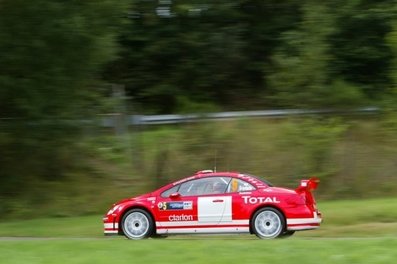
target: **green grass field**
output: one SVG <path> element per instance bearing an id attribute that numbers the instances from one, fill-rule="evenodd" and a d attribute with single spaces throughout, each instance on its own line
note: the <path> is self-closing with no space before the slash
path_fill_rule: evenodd
<path id="1" fill-rule="evenodd" d="M 103 237 L 102 231 L 101 215 L 70 218 L 52 218 L 6 222 L 0 223 L 0 263 L 150 263 L 268 263 L 290 263 L 294 262 L 311 263 L 393 263 L 397 257 L 397 204 L 397 197 L 387 199 L 321 202 L 317 203 L 324 214 L 324 222 L 319 230 L 300 232 L 288 239 L 260 240 L 254 236 L 246 235 L 202 236 L 176 236 L 160 240 L 152 239 L 137 241 L 128 240 L 121 237 Z"/>
<path id="2" fill-rule="evenodd" d="M 0 241 L 0 263 L 66 263 L 70 264 L 77 263 L 144 263 L 148 264 L 157 263 L 271 263 L 383 263 L 394 263 L 397 256 L 397 238 L 355 239 L 310 239 L 294 238 L 283 240 L 273 240 L 267 241 L 252 239 L 247 239 L 244 235 L 241 239 L 213 238 L 178 239 L 131 241 L 119 239 L 96 239 L 83 240 L 63 239 L 39 241 Z"/>

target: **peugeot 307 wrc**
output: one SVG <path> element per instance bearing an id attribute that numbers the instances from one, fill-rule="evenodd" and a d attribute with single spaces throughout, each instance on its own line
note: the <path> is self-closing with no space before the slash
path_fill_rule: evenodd
<path id="1" fill-rule="evenodd" d="M 209 170 L 197 172 L 194 176 L 188 177 L 170 184 L 150 193 L 120 201 L 112 206 L 103 219 L 105 235 L 123 235 L 130 239 L 140 239 L 150 237 L 165 237 L 172 234 L 211 234 L 234 233 L 251 233 L 262 239 L 291 236 L 296 231 L 315 229 L 319 227 L 322 220 L 321 214 L 317 207 L 312 191 L 317 188 L 319 182 L 317 178 L 302 180 L 300 186 L 294 190 L 272 186 L 269 182 L 251 175 L 234 172 L 213 172 Z"/>

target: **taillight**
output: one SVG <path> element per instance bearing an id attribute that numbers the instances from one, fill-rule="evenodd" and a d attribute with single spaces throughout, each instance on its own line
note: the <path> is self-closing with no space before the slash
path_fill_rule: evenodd
<path id="1" fill-rule="evenodd" d="M 306 200 L 304 196 L 300 195 L 296 195 L 292 196 L 287 199 L 286 200 L 287 203 L 294 206 L 303 205 L 307 204 L 306 203 Z"/>

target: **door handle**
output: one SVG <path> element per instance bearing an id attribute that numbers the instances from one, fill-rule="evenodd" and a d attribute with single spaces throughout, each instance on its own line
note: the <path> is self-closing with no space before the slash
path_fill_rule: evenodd
<path id="1" fill-rule="evenodd" d="M 212 201 L 214 203 L 220 203 L 224 201 L 221 199 L 217 199 Z"/>

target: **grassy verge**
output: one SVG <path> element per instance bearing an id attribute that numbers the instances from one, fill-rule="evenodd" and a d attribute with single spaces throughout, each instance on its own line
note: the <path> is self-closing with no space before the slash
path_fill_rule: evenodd
<path id="1" fill-rule="evenodd" d="M 318 205 L 325 215 L 325 222 L 330 225 L 336 225 L 341 226 L 345 225 L 369 223 L 377 222 L 384 223 L 391 223 L 397 221 L 397 198 L 386 198 L 384 199 L 349 200 L 337 201 L 318 202 Z"/>
<path id="2" fill-rule="evenodd" d="M 0 223 L 0 236 L 15 237 L 103 237 L 103 232 L 102 217 L 98 214 L 93 216 L 74 217 L 58 218 L 51 218 L 27 220 L 14 220 Z"/>
<path id="3" fill-rule="evenodd" d="M 248 235 L 218 236 L 177 236 L 162 240 L 153 239 L 138 241 L 133 241 L 118 237 L 102 237 L 101 215 L 65 218 L 52 218 L 4 222 L 0 223 L 0 263 L 49 263 L 53 264 L 60 263 L 94 263 L 98 264 L 107 263 L 233 263 L 237 261 L 243 263 L 293 263 L 297 262 L 308 263 L 393 263 L 397 257 L 397 217 L 397 198 L 386 199 L 319 202 L 319 206 L 324 214 L 324 222 L 319 230 L 300 232 L 288 239 L 274 240 L 260 240 L 253 236 Z M 20 236 L 25 238 L 14 238 Z"/>

